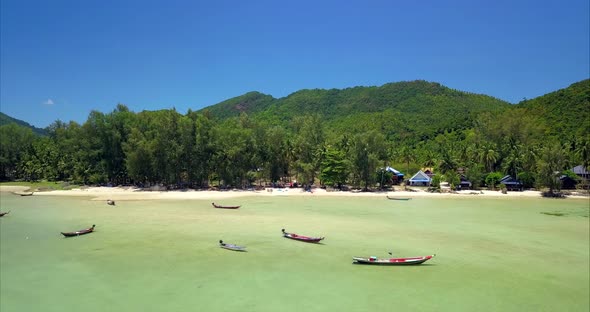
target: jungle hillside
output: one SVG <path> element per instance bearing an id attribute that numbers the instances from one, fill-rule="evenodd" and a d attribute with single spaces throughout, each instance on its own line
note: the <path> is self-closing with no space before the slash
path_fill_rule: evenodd
<path id="1" fill-rule="evenodd" d="M 133 112 L 120 103 L 110 112 L 91 111 L 84 123 L 56 121 L 41 132 L 4 114 L 0 124 L 0 180 L 66 181 L 78 184 L 105 185 L 163 185 L 169 188 L 191 188 L 216 187 L 247 188 L 268 183 L 287 183 L 293 180 L 318 186 L 335 187 L 347 186 L 366 189 L 388 186 L 392 178 L 382 169 L 389 165 L 405 173 L 407 178 L 422 168 L 432 168 L 438 180 L 457 185 L 461 176 L 473 182 L 475 187 L 495 187 L 498 177 L 509 175 L 522 181 L 527 188 L 560 189 L 559 177 L 566 175 L 576 177 L 568 170 L 577 165 L 590 166 L 590 80 L 584 80 L 542 96 L 513 104 L 482 94 L 475 94 L 449 88 L 438 83 L 418 80 L 392 83 L 373 87 L 354 87 L 343 89 L 305 89 L 279 99 L 256 91 L 201 109 L 181 113 L 173 109 Z"/>

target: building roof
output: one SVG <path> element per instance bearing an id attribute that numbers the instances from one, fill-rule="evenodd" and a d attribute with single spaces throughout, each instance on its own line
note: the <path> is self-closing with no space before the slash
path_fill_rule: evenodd
<path id="1" fill-rule="evenodd" d="M 419 170 L 416 174 L 409 179 L 410 182 L 431 182 L 431 178 L 425 173 L 421 170 Z"/>
<path id="2" fill-rule="evenodd" d="M 404 174 L 397 170 L 389 166 L 388 165 L 385 169 L 385 170 L 393 173 L 397 176 L 404 176 Z"/>
<path id="3" fill-rule="evenodd" d="M 507 175 L 501 179 L 500 182 L 500 183 L 508 185 L 518 185 L 522 184 L 521 182 L 516 179 L 513 178 L 509 175 Z"/>
<path id="4" fill-rule="evenodd" d="M 590 175 L 590 173 L 583 165 L 579 165 L 573 168 L 572 169 L 573 172 L 578 175 Z"/>

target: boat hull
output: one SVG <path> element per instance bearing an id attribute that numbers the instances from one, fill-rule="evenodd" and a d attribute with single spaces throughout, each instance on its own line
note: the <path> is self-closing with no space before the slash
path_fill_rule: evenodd
<path id="1" fill-rule="evenodd" d="M 290 239 L 304 242 L 313 243 L 318 243 L 325 238 L 323 237 L 313 237 L 301 236 L 296 234 L 292 234 L 291 233 L 287 234 L 284 234 L 283 236 Z"/>
<path id="2" fill-rule="evenodd" d="M 15 195 L 24 196 L 32 196 L 34 192 L 11 192 Z"/>
<path id="3" fill-rule="evenodd" d="M 353 257 L 353 263 L 356 264 L 379 265 L 416 265 L 421 264 L 431 259 L 435 255 L 431 255 L 427 256 L 420 257 L 402 258 L 396 258 L 380 259 L 360 257 Z"/>
<path id="4" fill-rule="evenodd" d="M 391 197 L 387 196 L 388 199 L 391 200 L 396 200 L 407 201 L 412 199 L 410 198 L 401 198 Z"/>
<path id="5" fill-rule="evenodd" d="M 61 232 L 61 234 L 65 237 L 71 237 L 83 235 L 91 233 L 94 231 L 94 226 L 91 228 L 85 229 L 73 232 Z"/>
<path id="6" fill-rule="evenodd" d="M 225 209 L 237 209 L 241 207 L 242 206 L 227 206 L 217 205 L 214 203 L 212 203 L 212 204 L 214 208 Z"/>
<path id="7" fill-rule="evenodd" d="M 246 247 L 242 246 L 239 246 L 231 244 L 223 244 L 225 245 L 220 245 L 220 247 L 225 249 L 235 251 L 244 252 L 246 251 Z"/>

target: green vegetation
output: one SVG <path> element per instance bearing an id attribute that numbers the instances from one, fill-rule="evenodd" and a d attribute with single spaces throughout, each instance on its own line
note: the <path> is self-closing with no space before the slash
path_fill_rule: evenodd
<path id="1" fill-rule="evenodd" d="M 31 125 L 21 120 L 13 118 L 1 112 L 0 113 L 0 126 L 11 124 L 15 124 L 23 127 L 30 128 L 35 134 L 40 135 L 46 135 L 47 133 L 45 129 L 38 128 Z"/>
<path id="2" fill-rule="evenodd" d="M 422 167 L 432 168 L 454 187 L 460 182 L 459 171 L 477 187 L 485 186 L 494 187 L 505 174 L 520 178 L 527 185 L 559 191 L 559 175 L 578 164 L 590 165 L 590 102 L 590 79 L 544 96 L 513 105 L 488 96 L 463 92 L 425 81 L 391 83 L 378 87 L 357 87 L 340 90 L 301 90 L 279 100 L 254 91 L 198 111 L 189 111 L 184 115 L 174 110 L 132 112 L 121 103 L 110 114 L 92 111 L 84 124 L 57 121 L 47 128 L 47 137 L 34 136 L 31 129 L 13 124 L 0 126 L 0 179 L 67 181 L 80 184 L 163 184 L 169 187 L 251 187 L 254 183 L 275 182 L 284 183 L 294 179 L 303 184 L 318 184 L 336 187 L 347 185 L 364 189 L 387 186 L 392 180 L 379 170 L 389 165 L 405 171 L 407 177 Z"/>
<path id="3" fill-rule="evenodd" d="M 65 190 L 74 188 L 79 186 L 78 185 L 72 184 L 65 182 L 40 181 L 35 182 L 29 181 L 11 181 L 9 182 L 0 182 L 0 185 L 21 186 L 27 187 L 31 190 Z"/>

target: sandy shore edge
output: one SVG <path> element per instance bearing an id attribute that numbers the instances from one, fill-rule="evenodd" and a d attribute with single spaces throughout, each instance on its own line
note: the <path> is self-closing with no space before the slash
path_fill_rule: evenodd
<path id="1" fill-rule="evenodd" d="M 213 191 L 191 190 L 159 191 L 147 191 L 132 187 L 90 187 L 68 190 L 60 190 L 35 192 L 33 196 L 77 196 L 90 197 L 94 200 L 162 200 L 171 199 L 175 200 L 190 199 L 222 199 L 252 196 L 329 196 L 381 197 L 388 196 L 392 197 L 411 198 L 425 197 L 434 198 L 487 198 L 492 197 L 503 198 L 534 197 L 541 198 L 541 192 L 535 191 L 509 192 L 504 194 L 498 191 L 484 190 L 480 191 L 466 190 L 455 193 L 432 193 L 420 190 L 416 191 L 366 192 L 343 192 L 339 191 L 329 192 L 323 189 L 315 189 L 311 192 L 305 192 L 299 188 L 268 188 L 260 191 L 246 190 Z M 20 193 L 25 192 L 30 188 L 23 186 L 0 185 L 0 192 L 4 194 L 9 193 Z M 590 199 L 590 197 L 571 195 L 569 199 Z"/>

